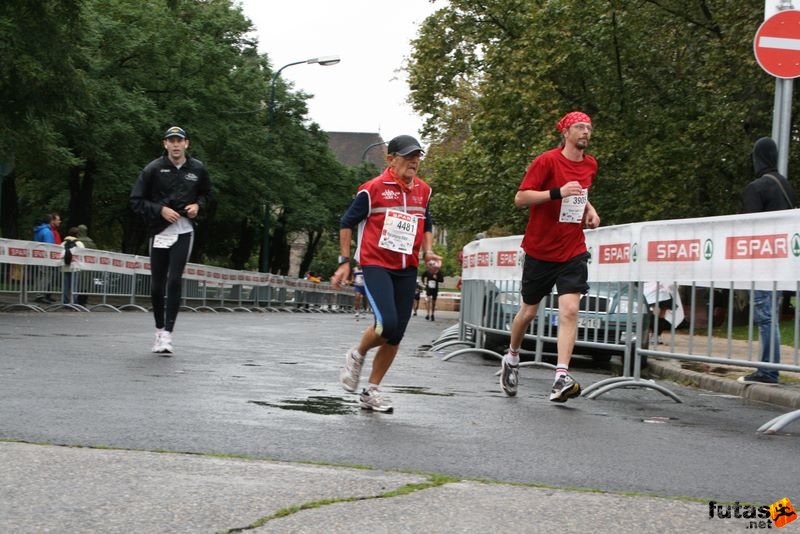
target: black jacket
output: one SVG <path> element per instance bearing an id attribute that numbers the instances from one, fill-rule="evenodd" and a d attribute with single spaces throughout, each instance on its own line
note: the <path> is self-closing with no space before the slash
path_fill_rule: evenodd
<path id="1" fill-rule="evenodd" d="M 743 213 L 751 213 L 782 210 L 795 208 L 797 201 L 795 191 L 786 178 L 777 171 L 778 149 L 773 139 L 765 137 L 756 141 L 752 156 L 754 169 L 756 178 L 748 184 L 743 193 Z M 766 174 L 774 176 L 779 180 L 789 198 L 788 204 L 779 184 Z"/>
<path id="2" fill-rule="evenodd" d="M 208 172 L 201 161 L 187 156 L 187 161 L 178 169 L 165 155 L 152 161 L 142 170 L 133 186 L 130 196 L 132 210 L 143 217 L 147 225 L 149 235 L 153 236 L 164 230 L 169 224 L 160 214 L 162 206 L 167 206 L 185 216 L 186 205 L 197 203 L 201 208 L 205 208 L 209 198 L 211 186 Z M 196 220 L 190 219 L 194 225 Z"/>

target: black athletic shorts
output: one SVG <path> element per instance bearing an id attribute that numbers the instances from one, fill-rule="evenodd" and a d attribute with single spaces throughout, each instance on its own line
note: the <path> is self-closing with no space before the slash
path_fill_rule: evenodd
<path id="1" fill-rule="evenodd" d="M 588 277 L 588 261 L 591 255 L 587 252 L 564 262 L 549 262 L 538 260 L 526 255 L 524 261 L 521 289 L 521 294 L 524 302 L 529 305 L 539 304 L 543 297 L 550 293 L 555 284 L 558 295 L 574 293 L 585 294 L 589 288 L 587 281 Z"/>

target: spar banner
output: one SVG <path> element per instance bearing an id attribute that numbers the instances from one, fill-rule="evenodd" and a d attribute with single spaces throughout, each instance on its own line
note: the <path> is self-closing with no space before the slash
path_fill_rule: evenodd
<path id="1" fill-rule="evenodd" d="M 64 251 L 63 247 L 52 244 L 28 241 L 5 239 L 0 239 L 0 263 L 28 265 L 60 266 L 63 262 L 62 260 Z"/>
<path id="2" fill-rule="evenodd" d="M 786 210 L 776 212 L 666 221 L 644 224 L 640 236 L 640 250 L 639 279 L 646 281 L 668 280 L 686 283 L 735 283 L 735 287 L 746 287 L 749 282 L 779 282 L 782 288 L 794 288 L 800 272 L 800 210 Z"/>
<path id="3" fill-rule="evenodd" d="M 638 237 L 640 225 L 620 225 L 585 231 L 587 248 L 590 254 L 589 267 L 589 280 L 600 281 L 620 281 L 635 280 L 634 266 L 637 255 L 636 241 Z M 469 243 L 463 248 L 462 279 L 505 280 L 517 280 L 521 278 L 525 252 L 521 248 L 522 236 L 483 239 Z"/>
<path id="4" fill-rule="evenodd" d="M 520 280 L 524 258 L 524 252 L 521 248 L 522 236 L 510 236 L 512 237 L 491 238 L 474 241 L 468 244 L 463 248 L 462 265 L 462 280 L 472 279 L 491 280 Z"/>
<path id="5" fill-rule="evenodd" d="M 587 247 L 591 255 L 589 266 L 589 281 L 633 281 L 694 283 L 698 285 L 731 284 L 735 287 L 748 288 L 753 282 L 757 288 L 771 289 L 776 282 L 779 289 L 796 289 L 800 271 L 800 210 L 785 210 L 777 212 L 662 221 L 605 227 L 585 231 Z M 520 248 L 522 236 L 475 240 L 463 248 L 462 279 L 505 280 L 520 279 L 524 254 Z"/>
<path id="6" fill-rule="evenodd" d="M 642 224 L 628 224 L 601 228 L 585 231 L 587 249 L 590 254 L 589 267 L 589 280 L 596 281 L 633 281 L 637 280 L 636 268 L 639 257 L 638 241 Z"/>

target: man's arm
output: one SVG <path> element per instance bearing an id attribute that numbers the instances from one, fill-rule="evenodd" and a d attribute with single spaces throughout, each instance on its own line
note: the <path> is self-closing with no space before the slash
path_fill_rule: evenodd
<path id="1" fill-rule="evenodd" d="M 600 218 L 595 209 L 588 200 L 584 214 L 583 223 L 584 227 L 592 229 L 599 227 L 600 223 Z"/>
<path id="2" fill-rule="evenodd" d="M 525 208 L 530 206 L 543 204 L 552 200 L 556 200 L 567 197 L 581 194 L 583 189 L 580 183 L 576 181 L 571 181 L 559 188 L 555 188 L 546 191 L 526 190 L 518 190 L 515 196 L 514 203 L 517 208 Z"/>

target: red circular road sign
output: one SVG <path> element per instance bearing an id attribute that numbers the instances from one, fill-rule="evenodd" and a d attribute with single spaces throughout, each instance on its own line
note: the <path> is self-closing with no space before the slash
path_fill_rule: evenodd
<path id="1" fill-rule="evenodd" d="M 779 78 L 791 79 L 800 76 L 800 11 L 796 10 L 779 11 L 763 22 L 757 31 L 754 41 L 754 51 L 757 62 L 768 73 Z"/>

